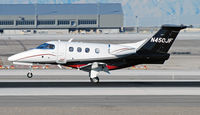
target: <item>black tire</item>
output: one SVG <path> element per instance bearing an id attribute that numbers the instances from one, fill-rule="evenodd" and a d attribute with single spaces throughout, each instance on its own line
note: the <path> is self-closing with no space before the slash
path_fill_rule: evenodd
<path id="1" fill-rule="evenodd" d="M 28 74 L 27 72 L 27 77 L 30 78 L 34 77 L 33 76 L 33 74 L 29 72 Z"/>
<path id="2" fill-rule="evenodd" d="M 97 77 L 93 78 L 90 78 L 90 81 L 93 83 L 99 83 L 99 78 Z"/>

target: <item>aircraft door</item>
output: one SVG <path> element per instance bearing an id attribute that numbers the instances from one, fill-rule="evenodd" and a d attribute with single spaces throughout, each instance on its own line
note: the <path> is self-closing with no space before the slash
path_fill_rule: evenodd
<path id="1" fill-rule="evenodd" d="M 58 46 L 57 51 L 57 63 L 63 64 L 67 62 L 66 57 L 66 45 L 63 43 L 59 41 L 58 42 L 57 48 Z"/>

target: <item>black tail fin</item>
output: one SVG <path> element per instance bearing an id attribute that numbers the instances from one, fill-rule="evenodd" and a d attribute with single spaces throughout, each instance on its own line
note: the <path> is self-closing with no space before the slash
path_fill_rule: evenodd
<path id="1" fill-rule="evenodd" d="M 147 40 L 145 44 L 141 46 L 137 52 L 140 53 L 167 53 L 169 50 L 171 46 L 175 40 L 177 36 L 181 29 L 183 29 L 187 27 L 188 26 L 179 25 L 181 26 L 171 25 L 163 25 L 159 31 L 151 38 L 148 40 Z"/>

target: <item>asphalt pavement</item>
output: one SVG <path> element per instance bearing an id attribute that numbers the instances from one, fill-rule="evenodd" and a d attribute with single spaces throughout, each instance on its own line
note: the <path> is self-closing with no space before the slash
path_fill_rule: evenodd
<path id="1" fill-rule="evenodd" d="M 134 115 L 190 115 L 198 115 L 200 112 L 200 96 L 190 96 L 192 95 L 184 96 L 165 96 L 140 95 L 136 96 L 6 96 L 0 97 L 0 114 L 5 115 L 44 115 L 95 115 Z"/>
<path id="2" fill-rule="evenodd" d="M 7 115 L 33 115 L 37 114 L 44 115 L 64 115 L 68 114 L 83 115 L 133 115 L 178 115 L 198 115 L 200 112 L 200 72 L 196 70 L 185 71 L 167 70 L 160 71 L 156 70 L 137 70 L 139 71 L 127 70 L 113 71 L 112 75 L 100 74 L 101 82 L 97 84 L 90 83 L 86 73 L 79 71 L 79 72 L 72 70 L 36 70 L 34 78 L 30 79 L 26 78 L 26 70 L 6 70 L 4 71 L 0 71 L 0 114 Z M 49 71 L 47 76 L 46 71 Z"/>

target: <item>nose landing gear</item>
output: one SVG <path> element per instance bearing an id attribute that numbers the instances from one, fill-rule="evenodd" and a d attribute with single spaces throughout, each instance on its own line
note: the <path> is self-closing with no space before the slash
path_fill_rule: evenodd
<path id="1" fill-rule="evenodd" d="M 27 72 L 27 76 L 28 78 L 32 78 L 33 76 L 32 70 L 32 66 L 30 66 L 30 69 L 28 73 Z"/>
<path id="2" fill-rule="evenodd" d="M 28 71 L 27 76 L 28 78 L 32 78 L 33 77 L 33 73 L 29 72 Z"/>

